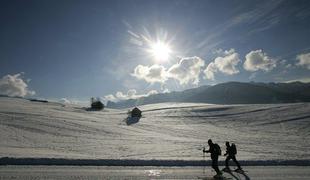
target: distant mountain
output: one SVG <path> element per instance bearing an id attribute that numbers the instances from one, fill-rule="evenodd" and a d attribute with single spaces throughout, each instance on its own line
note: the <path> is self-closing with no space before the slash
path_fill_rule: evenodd
<path id="1" fill-rule="evenodd" d="M 132 99 L 116 102 L 107 101 L 107 107 L 112 108 L 126 108 L 141 105 L 157 103 L 168 102 L 187 102 L 204 103 L 227 104 L 253 104 L 276 103 L 310 102 L 310 83 L 293 82 L 289 83 L 260 83 L 252 82 L 248 83 L 238 82 L 226 82 L 228 83 L 223 83 L 212 86 L 203 86 L 196 88 L 186 90 L 179 92 L 175 92 L 159 94 L 155 94 L 137 99 Z"/>

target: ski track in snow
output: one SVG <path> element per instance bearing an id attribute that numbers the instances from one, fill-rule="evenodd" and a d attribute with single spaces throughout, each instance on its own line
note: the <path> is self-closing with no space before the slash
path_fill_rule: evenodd
<path id="1" fill-rule="evenodd" d="M 51 102 L 47 103 L 33 102 L 24 99 L 0 97 L 0 157 L 29 158 L 58 158 L 81 159 L 141 159 L 148 160 L 153 159 L 172 160 L 203 160 L 201 149 L 207 145 L 206 141 L 210 138 L 221 146 L 223 154 L 225 153 L 225 141 L 232 141 L 237 145 L 238 151 L 237 158 L 241 160 L 310 160 L 310 103 L 277 104 L 227 105 L 221 105 L 194 103 L 165 103 L 141 106 L 143 116 L 138 123 L 127 126 L 124 120 L 127 118 L 128 109 L 119 110 L 107 109 L 100 111 L 87 111 L 81 107 L 73 105 L 64 105 Z M 224 156 L 219 159 L 224 161 Z"/>

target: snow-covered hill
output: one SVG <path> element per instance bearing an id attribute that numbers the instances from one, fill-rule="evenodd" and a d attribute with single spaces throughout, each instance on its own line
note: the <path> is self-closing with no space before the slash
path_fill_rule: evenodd
<path id="1" fill-rule="evenodd" d="M 24 99 L 0 97 L 0 157 L 51 157 L 55 158 L 126 159 L 165 159 L 202 160 L 202 154 L 201 149 L 210 137 L 225 150 L 224 142 L 228 140 L 236 143 L 238 150 L 238 158 L 244 160 L 269 160 L 282 159 L 287 160 L 298 159 L 302 160 L 310 159 L 310 103 L 282 104 L 254 105 L 222 105 L 183 103 L 168 103 L 148 105 L 140 107 L 143 111 L 143 116 L 138 123 L 127 125 L 125 121 L 128 109 L 118 110 L 106 109 L 102 111 L 87 111 L 82 107 L 52 103 L 32 102 Z"/>

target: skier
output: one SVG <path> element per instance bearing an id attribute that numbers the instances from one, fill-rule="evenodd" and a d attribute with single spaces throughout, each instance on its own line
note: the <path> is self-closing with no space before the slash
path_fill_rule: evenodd
<path id="1" fill-rule="evenodd" d="M 219 170 L 218 163 L 218 158 L 220 154 L 221 156 L 221 150 L 219 145 L 215 143 L 214 144 L 210 138 L 208 141 L 209 149 L 210 150 L 205 150 L 205 148 L 203 148 L 203 153 L 211 153 L 212 164 L 212 168 L 216 171 L 217 174 L 213 177 L 216 178 L 220 177 L 222 176 L 222 172 Z"/>
<path id="2" fill-rule="evenodd" d="M 233 143 L 230 145 L 228 141 L 226 143 L 226 154 L 225 152 L 224 156 L 227 156 L 225 161 L 225 165 L 226 167 L 222 170 L 225 171 L 231 171 L 228 164 L 230 159 L 231 159 L 235 162 L 238 167 L 235 171 L 242 171 L 242 169 L 239 163 L 236 159 L 237 149 L 236 150 L 236 145 Z"/>

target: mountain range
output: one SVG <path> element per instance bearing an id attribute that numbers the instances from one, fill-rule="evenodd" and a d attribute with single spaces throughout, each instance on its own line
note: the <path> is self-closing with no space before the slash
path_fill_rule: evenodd
<path id="1" fill-rule="evenodd" d="M 182 91 L 176 91 L 167 93 L 163 93 L 150 95 L 146 97 L 142 97 L 137 99 L 132 99 L 124 100 L 116 102 L 108 101 L 106 106 L 109 108 L 128 108 L 130 107 L 148 104 L 168 102 L 186 102 L 201 103 L 224 104 L 259 104 L 282 103 L 310 102 L 310 83 L 295 82 L 285 83 L 269 83 L 247 82 L 227 82 L 211 86 L 207 85 L 198 87 L 198 88 L 189 89 Z"/>

